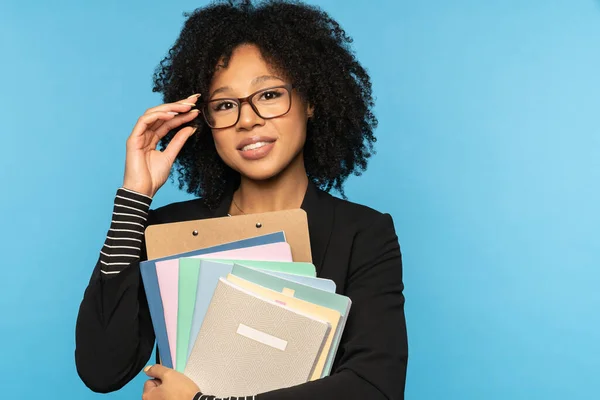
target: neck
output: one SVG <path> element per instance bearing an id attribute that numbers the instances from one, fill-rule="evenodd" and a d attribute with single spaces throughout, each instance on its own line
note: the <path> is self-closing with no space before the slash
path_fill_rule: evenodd
<path id="1" fill-rule="evenodd" d="M 304 199 L 308 184 L 308 178 L 302 161 L 299 165 L 293 166 L 291 165 L 275 177 L 267 180 L 255 181 L 242 176 L 238 190 L 234 193 L 233 202 L 229 210 L 233 214 L 251 214 L 300 208 Z"/>

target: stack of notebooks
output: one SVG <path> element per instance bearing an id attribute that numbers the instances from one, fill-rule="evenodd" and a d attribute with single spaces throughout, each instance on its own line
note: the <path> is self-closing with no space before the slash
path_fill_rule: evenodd
<path id="1" fill-rule="evenodd" d="M 141 263 L 140 267 L 156 337 L 161 364 L 186 374 L 206 393 L 219 397 L 244 396 L 296 385 L 329 376 L 352 303 L 348 297 L 336 294 L 336 284 L 331 280 L 317 277 L 315 267 L 311 261 L 306 214 L 301 210 L 279 212 L 156 225 L 149 227 L 146 232 L 148 260 Z"/>

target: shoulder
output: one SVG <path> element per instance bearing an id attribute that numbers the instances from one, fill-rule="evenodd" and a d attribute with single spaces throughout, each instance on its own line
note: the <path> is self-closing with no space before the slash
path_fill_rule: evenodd
<path id="1" fill-rule="evenodd" d="M 346 263 L 348 282 L 353 282 L 353 278 L 364 277 L 373 274 L 395 280 L 402 267 L 400 244 L 392 216 L 388 213 L 357 202 L 341 199 L 331 195 L 321 195 L 322 202 L 331 204 L 333 211 L 332 226 L 330 244 L 336 259 L 341 259 Z M 380 278 L 374 278 L 378 283 Z"/>
<path id="2" fill-rule="evenodd" d="M 383 210 L 378 210 L 367 205 L 340 198 L 328 193 L 322 192 L 319 197 L 325 202 L 330 203 L 334 211 L 336 225 L 348 229 L 352 227 L 358 231 L 362 231 L 383 226 L 394 229 L 392 216 L 387 212 Z"/>

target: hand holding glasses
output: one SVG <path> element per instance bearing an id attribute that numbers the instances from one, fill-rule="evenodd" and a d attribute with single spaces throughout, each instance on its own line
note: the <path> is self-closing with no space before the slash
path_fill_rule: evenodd
<path id="1" fill-rule="evenodd" d="M 249 103 L 255 113 L 263 119 L 271 119 L 287 114 L 291 108 L 292 99 L 291 97 L 292 83 L 263 89 L 242 98 L 221 98 L 209 100 L 200 104 L 195 108 L 200 94 L 172 103 L 168 103 L 148 109 L 138 120 L 127 141 L 126 161 L 123 187 L 148 196 L 153 197 L 160 187 L 166 182 L 175 159 L 188 138 L 198 129 L 193 126 L 181 126 L 191 123 L 201 111 L 208 126 L 213 129 L 222 129 L 236 125 L 240 118 L 240 111 L 243 103 Z M 169 131 L 180 128 L 173 137 L 164 151 L 158 151 L 156 147 L 160 141 Z"/>

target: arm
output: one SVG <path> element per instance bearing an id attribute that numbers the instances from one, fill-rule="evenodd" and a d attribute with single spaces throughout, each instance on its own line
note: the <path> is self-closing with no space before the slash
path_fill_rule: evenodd
<path id="1" fill-rule="evenodd" d="M 215 396 L 205 395 L 199 392 L 194 396 L 193 400 L 255 400 L 255 396 L 235 397 L 236 396 L 224 398 L 216 398 Z"/>
<path id="2" fill-rule="evenodd" d="M 391 216 L 384 214 L 375 219 L 371 225 L 358 233 L 354 242 L 346 294 L 352 301 L 352 306 L 336 359 L 333 372 L 330 376 L 303 384 L 256 395 L 255 400 L 351 399 L 388 400 L 404 400 L 404 394 L 408 354 L 407 333 L 405 324 L 401 253 Z"/>
<path id="3" fill-rule="evenodd" d="M 153 217 L 149 209 L 152 198 L 121 188 L 116 193 L 111 224 L 105 242 L 80 305 L 76 326 L 76 342 L 75 359 L 77 371 L 83 382 L 94 392 L 108 393 L 120 389 L 137 375 L 146 364 L 152 352 L 155 338 L 139 271 L 139 262 L 145 258 L 143 231 Z"/>
<path id="4" fill-rule="evenodd" d="M 113 219 L 103 248 L 81 302 L 76 325 L 76 342 L 75 359 L 77 371 L 83 382 L 93 391 L 105 393 L 120 389 L 137 375 L 148 360 L 152 352 L 155 338 L 147 301 L 139 269 L 139 262 L 146 259 L 143 237 L 144 228 L 153 223 L 153 213 L 149 210 L 151 199 L 165 182 L 180 150 L 195 130 L 193 126 L 180 127 L 198 116 L 198 109 L 194 109 L 198 94 L 174 103 L 168 103 L 148 109 L 138 120 L 126 142 L 126 157 L 123 187 L 118 190 L 115 200 Z M 156 150 L 159 141 L 173 130 L 177 131 L 163 151 Z"/>

